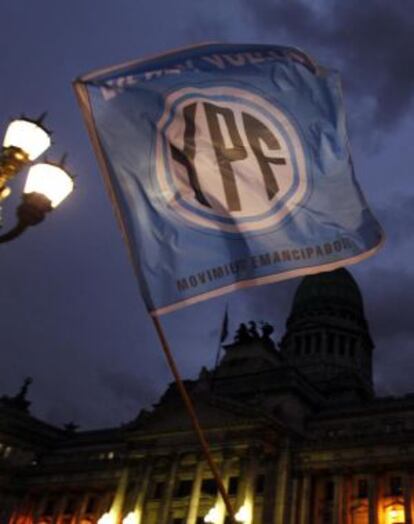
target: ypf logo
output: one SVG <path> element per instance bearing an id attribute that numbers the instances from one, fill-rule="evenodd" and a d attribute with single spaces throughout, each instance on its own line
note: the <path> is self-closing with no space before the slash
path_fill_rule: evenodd
<path id="1" fill-rule="evenodd" d="M 157 163 L 157 177 L 162 196 L 173 210 L 195 225 L 217 230 L 232 232 L 259 231 L 279 224 L 303 199 L 307 191 L 307 177 L 303 147 L 296 131 L 286 114 L 264 99 L 246 90 L 227 87 L 216 87 L 201 89 L 186 88 L 175 92 L 166 99 L 166 109 L 158 124 Z"/>

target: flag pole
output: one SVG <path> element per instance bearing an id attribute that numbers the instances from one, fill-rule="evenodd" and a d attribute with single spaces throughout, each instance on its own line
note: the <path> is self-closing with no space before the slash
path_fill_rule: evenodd
<path id="1" fill-rule="evenodd" d="M 151 315 L 163 350 L 172 373 L 175 379 L 179 392 L 186 407 L 196 434 L 204 454 L 217 485 L 219 491 L 225 505 L 231 524 L 237 524 L 232 506 L 216 465 L 211 455 L 208 443 L 205 437 L 194 408 L 193 402 L 189 396 L 180 375 L 162 328 L 159 317 Z"/>
<path id="2" fill-rule="evenodd" d="M 211 378 L 210 383 L 210 392 L 212 393 L 214 390 L 215 381 L 216 377 L 216 372 L 218 365 L 220 357 L 222 347 L 222 343 L 220 339 L 218 346 L 215 360 Z"/>
<path id="3" fill-rule="evenodd" d="M 225 312 L 222 324 L 220 335 L 214 366 L 212 376 L 210 383 L 210 391 L 213 392 L 217 369 L 220 360 L 220 356 L 223 344 L 228 335 L 228 302 L 226 305 Z"/>

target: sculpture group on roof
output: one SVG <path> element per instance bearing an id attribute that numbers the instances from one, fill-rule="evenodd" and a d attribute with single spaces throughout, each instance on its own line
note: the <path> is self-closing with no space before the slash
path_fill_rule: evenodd
<path id="1" fill-rule="evenodd" d="M 234 342 L 237 343 L 245 343 L 260 339 L 262 340 L 269 339 L 274 330 L 273 326 L 266 322 L 261 321 L 258 328 L 256 321 L 250 321 L 247 326 L 245 323 L 241 323 L 239 327 L 236 332 Z"/>

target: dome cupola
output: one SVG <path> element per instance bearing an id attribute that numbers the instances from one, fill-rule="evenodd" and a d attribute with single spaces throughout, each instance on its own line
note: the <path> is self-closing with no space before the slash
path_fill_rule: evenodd
<path id="1" fill-rule="evenodd" d="M 336 391 L 342 394 L 350 394 L 350 389 L 357 390 L 364 395 L 372 395 L 372 352 L 373 346 L 364 314 L 362 295 L 355 280 L 346 269 L 342 268 L 335 271 L 306 276 L 299 285 L 295 294 L 291 312 L 287 321 L 287 330 L 281 342 L 281 352 L 287 359 L 321 389 L 330 395 Z"/>

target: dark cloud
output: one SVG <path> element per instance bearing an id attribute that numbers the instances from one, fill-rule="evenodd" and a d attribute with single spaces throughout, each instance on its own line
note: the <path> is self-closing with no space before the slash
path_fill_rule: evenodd
<path id="1" fill-rule="evenodd" d="M 371 267 L 368 275 L 365 276 L 363 288 L 369 291 L 364 294 L 366 307 L 374 340 L 379 345 L 382 343 L 387 343 L 387 339 L 395 337 L 404 337 L 407 341 L 414 336 L 414 324 L 413 320 L 414 304 L 414 296 L 411 291 L 414 287 L 414 273 L 398 268 L 381 268 Z"/>
<path id="2" fill-rule="evenodd" d="M 405 195 L 399 194 L 389 195 L 389 205 L 377 209 L 376 213 L 386 233 L 387 241 L 393 249 L 401 248 L 404 244 L 408 244 L 412 245 L 414 234 L 414 194 L 409 194 Z"/>
<path id="3" fill-rule="evenodd" d="M 374 351 L 374 381 L 378 395 L 401 395 L 414 393 L 414 371 L 413 348 L 411 343 L 404 337 L 395 336 L 395 337 L 387 339 L 387 343 L 376 347 Z"/>
<path id="4" fill-rule="evenodd" d="M 166 376 L 159 372 L 155 378 L 149 374 L 139 376 L 135 373 L 129 372 L 122 370 L 114 370 L 108 369 L 103 371 L 100 378 L 104 387 L 112 392 L 110 394 L 117 398 L 118 402 L 133 402 L 138 410 L 140 404 L 143 406 L 147 405 L 156 400 L 161 390 L 165 383 L 170 377 Z"/>
<path id="5" fill-rule="evenodd" d="M 6 22 L 0 35 L 4 47 L 13 41 L 12 52 L 4 54 L 0 69 L 3 77 L 1 108 L 2 119 L 24 111 L 33 116 L 49 109 L 48 125 L 54 129 L 56 145 L 51 158 L 68 149 L 71 169 L 79 175 L 76 193 L 52 217 L 20 239 L 2 249 L 0 264 L 3 277 L 0 300 L 2 341 L 0 394 L 15 394 L 25 376 L 30 375 L 35 379 L 29 395 L 34 415 L 60 425 L 72 419 L 84 428 L 116 424 L 134 417 L 142 405 L 151 403 L 172 379 L 147 314 L 138 295 L 137 286 L 111 212 L 69 82 L 80 72 L 204 40 L 265 41 L 301 46 L 326 64 L 336 66 L 342 70 L 346 89 L 352 96 L 351 114 L 360 122 L 371 110 L 378 128 L 387 129 L 396 124 L 410 105 L 414 70 L 411 40 L 414 11 L 406 12 L 408 2 L 338 0 L 321 4 L 295 0 L 236 0 L 204 2 L 154 0 L 148 3 L 125 0 L 120 8 L 109 0 L 90 0 L 88 10 L 81 0 L 66 3 L 44 0 L 41 7 L 36 3 L 9 2 L 4 4 Z M 196 376 L 201 366 L 214 364 L 225 306 L 229 302 L 230 338 L 241 321 L 264 320 L 275 324 L 275 340 L 283 335 L 285 321 L 298 280 L 269 286 L 265 286 L 202 303 L 162 319 L 183 378 Z M 398 382 L 401 371 L 394 353 L 399 352 L 405 370 L 412 370 L 410 309 L 414 304 L 408 295 L 413 283 L 408 257 L 395 254 L 409 270 L 381 269 L 362 274 L 361 283 L 376 345 L 377 376 L 392 385 Z M 364 168 L 370 173 L 384 170 L 383 179 L 366 178 L 367 188 L 381 187 L 381 191 L 405 191 L 409 180 L 410 131 L 393 136 L 398 145 L 391 161 L 371 157 Z M 391 244 L 405 247 L 411 231 L 406 224 L 413 224 L 413 200 L 397 198 L 392 209 L 379 210 Z M 10 226 L 14 220 L 12 201 L 8 200 L 5 215 L 10 210 Z M 390 256 L 382 262 L 384 267 L 393 268 Z M 400 154 L 401 143 L 406 140 L 405 150 Z M 407 377 L 402 383 L 412 390 Z M 398 176 L 405 172 L 404 186 Z"/>
<path id="6" fill-rule="evenodd" d="M 352 97 L 358 98 L 360 103 L 355 109 L 360 118 L 366 118 L 369 111 L 371 116 L 371 122 L 383 130 L 389 129 L 405 116 L 412 103 L 414 82 L 414 48 L 411 43 L 414 30 L 414 10 L 408 8 L 408 3 L 401 1 L 375 0 L 363 2 L 354 0 L 314 3 L 297 0 L 257 0 L 253 2 L 242 0 L 257 25 L 257 30 L 261 35 L 278 33 L 284 35 L 288 43 L 298 45 L 311 52 L 319 59 L 337 67 L 342 71 L 345 85 Z M 362 102 L 365 109 L 361 114 Z"/>

